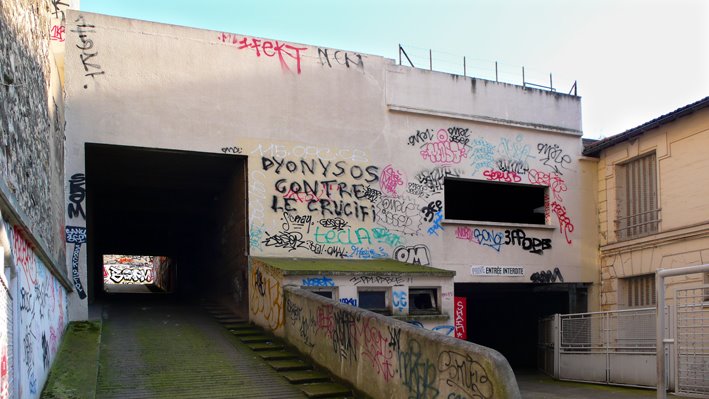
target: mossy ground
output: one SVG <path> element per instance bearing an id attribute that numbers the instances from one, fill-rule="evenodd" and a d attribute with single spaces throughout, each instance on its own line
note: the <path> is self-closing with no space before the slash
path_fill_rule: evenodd
<path id="1" fill-rule="evenodd" d="M 41 396 L 42 399 L 89 399 L 95 397 L 96 383 L 98 368 L 98 360 L 99 346 L 102 326 L 99 321 L 70 322 L 64 335 L 59 349 Z"/>

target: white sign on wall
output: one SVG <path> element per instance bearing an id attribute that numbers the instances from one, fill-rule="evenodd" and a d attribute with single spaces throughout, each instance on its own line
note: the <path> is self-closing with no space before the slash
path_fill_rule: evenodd
<path id="1" fill-rule="evenodd" d="M 494 276 L 517 277 L 524 277 L 524 267 L 512 266 L 471 266 L 471 274 L 474 276 Z"/>

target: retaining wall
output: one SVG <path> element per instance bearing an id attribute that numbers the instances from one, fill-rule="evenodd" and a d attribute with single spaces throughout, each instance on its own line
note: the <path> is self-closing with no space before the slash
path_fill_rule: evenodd
<path id="1" fill-rule="evenodd" d="M 497 351 L 465 341 L 417 328 L 395 319 L 339 303 L 295 287 L 284 287 L 285 307 L 285 338 L 302 352 L 340 378 L 354 385 L 356 389 L 375 398 L 414 398 L 485 399 L 521 398 L 515 377 L 506 359 Z"/>

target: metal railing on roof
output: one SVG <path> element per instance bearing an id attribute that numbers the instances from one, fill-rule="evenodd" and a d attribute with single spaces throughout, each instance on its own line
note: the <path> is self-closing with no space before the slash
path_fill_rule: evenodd
<path id="1" fill-rule="evenodd" d="M 460 74 L 460 66 L 462 65 L 462 76 L 467 77 L 474 77 L 506 83 L 519 84 L 524 87 L 535 88 L 555 92 L 558 90 L 554 87 L 553 76 L 549 72 L 549 85 L 537 83 L 527 80 L 526 72 L 524 66 L 521 67 L 521 82 L 517 73 L 506 72 L 511 68 L 497 62 L 469 59 L 465 56 L 461 56 L 442 52 L 436 52 L 437 57 L 436 66 L 437 71 Z M 407 46 L 412 49 L 427 51 L 427 55 L 422 56 L 417 54 L 410 56 L 400 43 L 399 46 L 399 65 L 402 65 L 404 58 L 412 68 L 417 68 L 411 58 L 415 58 L 420 66 L 428 60 L 428 70 L 434 70 L 434 51 L 431 49 L 424 49 L 411 46 Z M 575 80 L 567 94 L 577 96 L 578 86 Z M 469 71 L 469 65 L 474 67 Z M 470 60 L 476 62 L 471 65 Z M 492 68 L 494 64 L 494 78 Z M 446 56 L 450 59 L 445 60 Z"/>

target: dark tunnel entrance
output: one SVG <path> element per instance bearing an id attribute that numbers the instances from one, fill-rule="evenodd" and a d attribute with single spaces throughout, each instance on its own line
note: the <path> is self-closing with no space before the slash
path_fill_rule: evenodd
<path id="1" fill-rule="evenodd" d="M 245 287 L 248 233 L 246 224 L 247 214 L 246 158 L 241 156 L 97 144 L 86 144 L 87 257 L 89 302 L 116 298 L 106 286 L 132 279 L 138 281 L 147 279 L 148 266 L 139 264 L 151 262 L 155 265 L 151 291 L 170 294 L 176 298 L 216 298 L 235 294 L 235 286 Z M 154 283 L 156 278 L 161 278 L 161 287 Z"/>
<path id="2" fill-rule="evenodd" d="M 537 369 L 538 320 L 556 313 L 568 313 L 585 312 L 587 308 L 587 287 L 583 284 L 567 284 L 563 283 L 545 284 L 465 283 L 455 283 L 455 296 L 467 297 L 467 321 L 468 341 L 495 349 L 504 355 L 514 369 Z"/>

